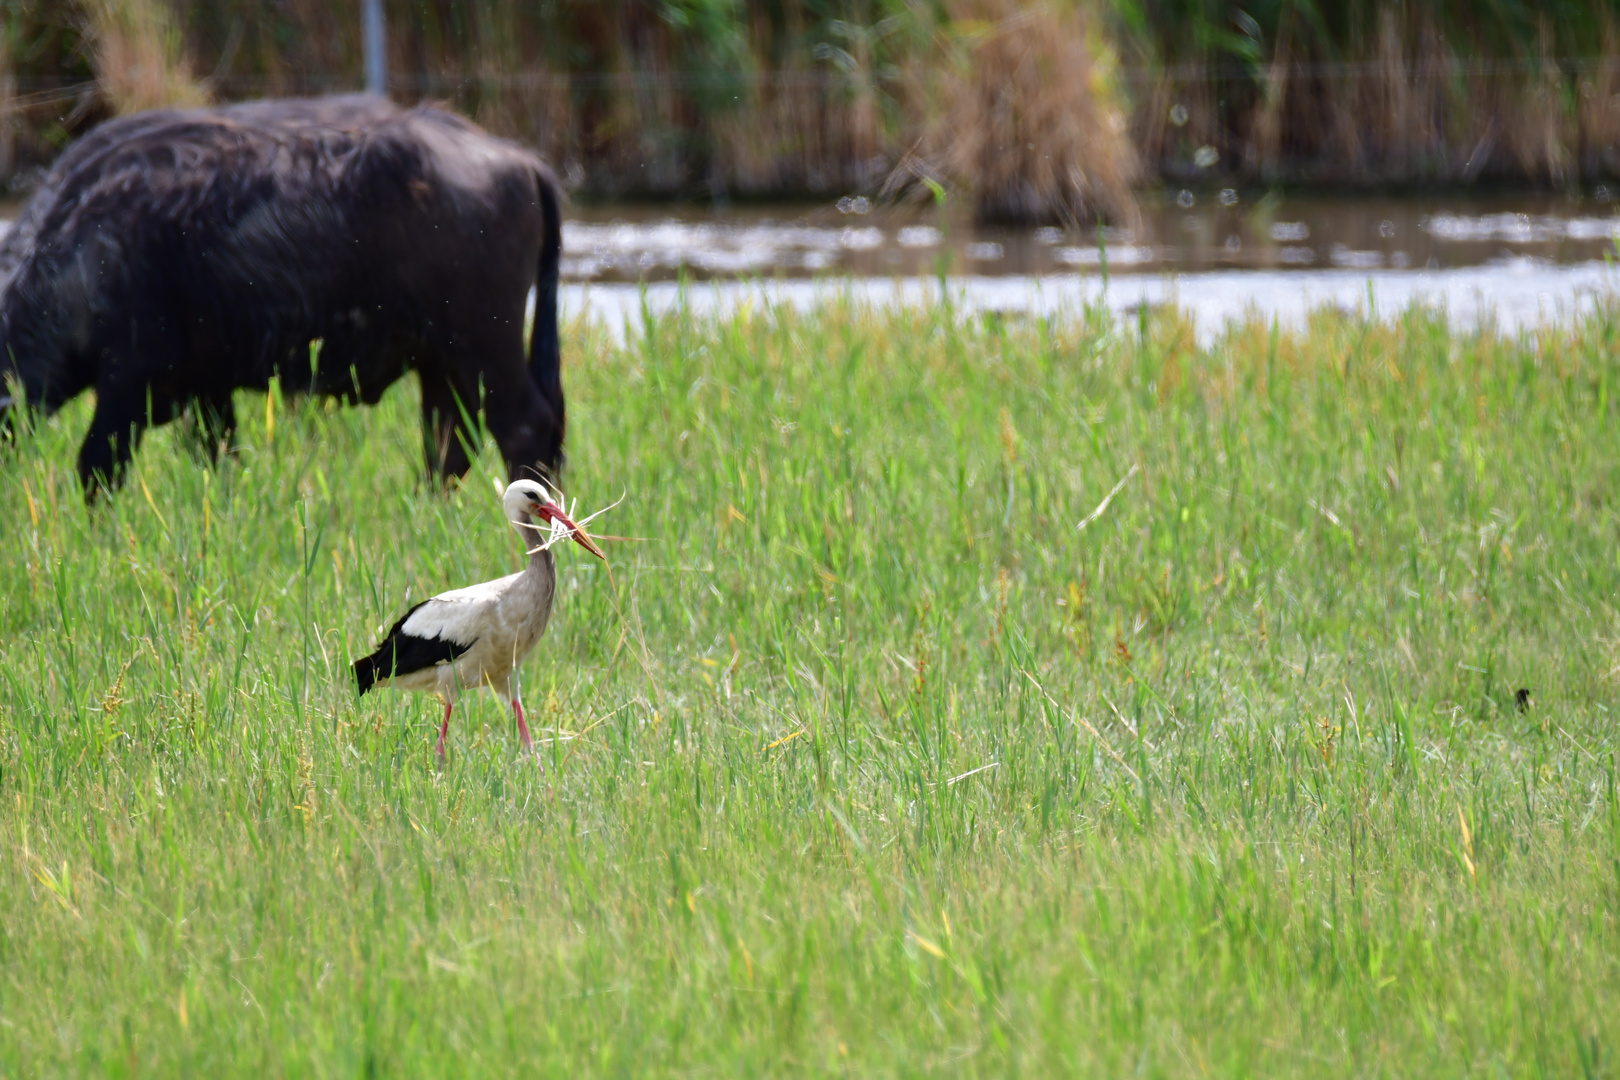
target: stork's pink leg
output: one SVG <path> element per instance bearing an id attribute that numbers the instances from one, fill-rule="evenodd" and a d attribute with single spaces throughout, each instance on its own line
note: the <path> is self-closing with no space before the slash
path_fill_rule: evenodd
<path id="1" fill-rule="evenodd" d="M 521 705 L 517 698 L 513 698 L 512 703 L 521 739 L 525 749 L 532 752 L 533 748 L 532 742 Z"/>
<path id="2" fill-rule="evenodd" d="M 445 742 L 449 726 L 451 713 L 453 707 L 452 703 L 446 702 L 444 716 L 436 748 L 436 752 L 441 768 L 445 761 Z"/>

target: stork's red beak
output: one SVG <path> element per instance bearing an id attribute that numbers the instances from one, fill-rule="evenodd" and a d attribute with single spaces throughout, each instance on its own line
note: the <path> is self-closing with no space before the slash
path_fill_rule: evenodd
<path id="1" fill-rule="evenodd" d="M 571 536 L 577 543 L 599 559 L 605 560 L 605 555 L 583 528 L 574 522 L 555 504 L 540 504 L 538 508 L 540 517 L 556 521 L 568 529 Z"/>

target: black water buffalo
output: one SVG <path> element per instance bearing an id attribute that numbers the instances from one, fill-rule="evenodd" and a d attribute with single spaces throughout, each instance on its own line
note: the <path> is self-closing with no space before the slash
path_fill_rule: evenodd
<path id="1" fill-rule="evenodd" d="M 560 243 L 559 192 L 553 175 L 537 156 L 437 107 L 400 108 L 382 99 L 362 96 L 261 102 L 206 110 L 149 112 L 107 122 L 66 151 L 0 246 L 0 408 L 18 396 L 48 413 L 93 386 L 97 405 L 77 466 L 88 497 L 119 478 L 145 427 L 191 411 L 208 447 L 217 447 L 233 428 L 232 390 L 265 387 L 275 374 L 286 389 L 373 403 L 409 368 L 419 372 L 429 467 L 447 477 L 465 473 L 473 435 L 466 422 L 481 412 L 514 477 L 526 468 L 559 469 L 564 431 L 556 305 Z M 532 345 L 525 355 L 524 310 L 531 285 L 536 289 Z"/>

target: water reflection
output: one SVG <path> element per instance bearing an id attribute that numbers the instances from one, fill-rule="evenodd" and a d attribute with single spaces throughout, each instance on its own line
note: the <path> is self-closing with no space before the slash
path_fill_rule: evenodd
<path id="1" fill-rule="evenodd" d="M 1400 320 L 1417 307 L 1443 314 L 1455 330 L 1489 327 L 1509 335 L 1540 326 L 1566 324 L 1614 301 L 1617 276 L 1607 264 L 1590 260 L 1568 266 L 1520 257 L 1483 266 L 1400 272 L 1320 268 L 1301 270 L 1219 269 L 1181 275 L 1128 273 L 1104 280 L 1100 274 L 957 276 L 945 280 L 953 308 L 961 315 L 991 315 L 1006 319 L 1077 316 L 1099 307 L 1129 321 L 1145 310 L 1174 306 L 1190 319 L 1199 343 L 1210 346 L 1233 323 L 1252 318 L 1290 328 L 1303 327 L 1313 313 L 1328 308 L 1358 319 Z M 752 280 L 722 279 L 692 284 L 574 282 L 563 285 L 559 299 L 565 319 L 584 315 L 621 339 L 635 332 L 644 309 L 657 313 L 685 307 L 698 314 L 723 315 L 742 309 L 789 307 L 804 311 L 837 299 L 877 307 L 912 307 L 939 302 L 939 282 L 926 277 L 894 278 L 845 276 L 812 279 L 766 278 Z"/>
<path id="2" fill-rule="evenodd" d="M 1335 268 L 1362 271 L 1473 267 L 1526 258 L 1557 265 L 1599 260 L 1615 252 L 1620 219 L 1604 190 L 1584 198 L 1538 194 L 1389 198 L 1314 196 L 1254 198 L 1230 189 L 1215 193 L 1172 192 L 1144 200 L 1141 218 L 1132 228 L 1081 229 L 988 227 L 929 211 L 876 207 L 867 199 L 851 197 L 820 206 L 739 208 L 720 213 L 701 208 L 577 206 L 564 230 L 564 277 L 578 281 L 659 281 L 685 274 L 697 279 L 747 276 L 808 277 L 830 272 L 883 277 L 939 273 L 1023 276 L 1086 272 L 1151 273 L 1238 269 L 1294 270 Z"/>

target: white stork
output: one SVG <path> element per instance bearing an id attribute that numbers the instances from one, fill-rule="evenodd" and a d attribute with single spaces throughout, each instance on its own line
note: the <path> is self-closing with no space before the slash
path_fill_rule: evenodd
<path id="1" fill-rule="evenodd" d="M 554 600 L 556 573 L 551 544 L 568 535 L 597 558 L 606 558 L 587 533 L 568 517 L 544 485 L 532 480 L 517 480 L 508 485 L 502 500 L 506 516 L 523 540 L 530 559 L 525 570 L 491 581 L 441 593 L 414 606 L 392 627 L 374 652 L 352 664 L 360 695 L 375 686 L 435 693 L 445 706 L 436 752 L 442 764 L 452 707 L 461 690 L 486 685 L 511 702 L 525 750 L 533 746 L 511 675 L 545 631 Z M 533 518 L 548 524 L 536 525 Z"/>

